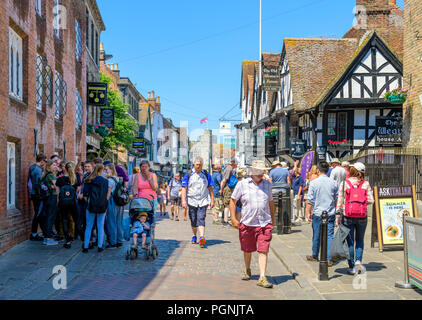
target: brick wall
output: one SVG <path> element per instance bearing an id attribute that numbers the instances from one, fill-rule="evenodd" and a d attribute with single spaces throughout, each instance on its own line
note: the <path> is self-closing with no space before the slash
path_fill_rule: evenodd
<path id="1" fill-rule="evenodd" d="M 0 253 L 29 237 L 33 211 L 27 195 L 28 168 L 35 161 L 34 154 L 34 129 L 38 130 L 38 143 L 42 145 L 47 156 L 56 151 L 63 151 L 63 140 L 66 140 L 66 160 L 76 161 L 85 158 L 85 125 L 79 131 L 75 127 L 75 120 L 76 90 L 80 90 L 85 110 L 86 84 L 86 56 L 84 51 L 80 62 L 76 62 L 75 51 L 75 19 L 78 19 L 82 32 L 83 49 L 85 46 L 85 6 L 83 1 L 62 0 L 62 4 L 66 9 L 67 28 L 63 32 L 63 41 L 56 41 L 53 26 L 53 1 L 43 1 L 42 18 L 35 12 L 35 1 L 17 0 L 5 0 L 0 2 L 0 42 L 2 46 L 0 65 L 0 72 L 4 75 L 9 75 L 9 26 L 23 38 L 23 103 L 9 97 L 9 89 L 8 76 L 4 77 L 0 87 Z M 36 111 L 36 59 L 37 53 L 45 55 L 54 75 L 56 69 L 62 73 L 67 85 L 67 112 L 61 121 L 56 121 L 54 117 L 54 93 L 51 105 L 43 106 L 43 111 Z M 6 170 L 7 160 L 7 141 L 16 143 L 16 209 L 8 210 L 6 198 L 7 190 L 7 174 Z M 53 93 L 55 88 L 53 79 Z M 84 122 L 86 116 L 84 111 Z"/>
<path id="2" fill-rule="evenodd" d="M 411 94 L 408 100 L 404 105 L 404 142 L 407 146 L 421 148 L 422 146 L 422 106 L 420 98 L 422 94 L 422 5 L 420 0 L 405 0 L 405 6 L 404 51 L 404 77 L 405 88 L 411 89 Z"/>

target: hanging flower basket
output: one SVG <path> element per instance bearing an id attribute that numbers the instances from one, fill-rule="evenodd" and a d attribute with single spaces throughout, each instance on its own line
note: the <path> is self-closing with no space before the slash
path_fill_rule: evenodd
<path id="1" fill-rule="evenodd" d="M 275 126 L 270 126 L 265 129 L 264 129 L 261 131 L 265 133 L 265 137 L 276 137 L 278 135 L 279 131 L 279 130 L 278 126 L 274 125 Z"/>
<path id="2" fill-rule="evenodd" d="M 99 135 L 103 137 L 107 137 L 109 134 L 110 136 L 111 130 L 105 126 L 101 124 L 96 126 L 95 127 L 95 132 L 99 134 Z"/>
<path id="3" fill-rule="evenodd" d="M 94 125 L 88 122 L 87 125 L 87 133 L 94 133 L 95 131 Z"/>
<path id="4" fill-rule="evenodd" d="M 409 90 L 407 90 L 400 88 L 398 88 L 391 91 L 387 91 L 384 96 L 384 98 L 390 102 L 392 104 L 403 104 L 407 99 L 409 94 Z"/>

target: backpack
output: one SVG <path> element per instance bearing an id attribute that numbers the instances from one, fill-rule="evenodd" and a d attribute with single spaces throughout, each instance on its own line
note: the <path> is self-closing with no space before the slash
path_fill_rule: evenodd
<path id="1" fill-rule="evenodd" d="M 208 182 L 208 180 L 209 174 L 207 170 L 204 169 L 200 172 L 203 173 L 206 177 Z M 193 173 L 193 171 L 191 170 L 189 170 L 188 175 L 188 182 L 189 184 L 189 180 L 191 176 Z"/>
<path id="2" fill-rule="evenodd" d="M 33 167 L 32 165 L 29 169 L 29 173 L 28 182 L 27 184 L 29 197 L 34 199 L 37 200 L 42 200 L 40 195 L 41 191 L 41 187 L 39 179 L 36 183 L 32 184 L 32 180 L 31 177 L 33 169 Z"/>
<path id="3" fill-rule="evenodd" d="M 227 182 L 227 186 L 231 189 L 234 189 L 236 186 L 238 181 L 236 171 L 235 169 L 232 174 L 232 175 Z"/>
<path id="4" fill-rule="evenodd" d="M 74 188 L 74 187 L 69 184 L 60 187 L 59 202 L 60 206 L 72 206 L 76 204 L 76 192 Z"/>
<path id="5" fill-rule="evenodd" d="M 91 191 L 88 200 L 88 211 L 91 213 L 102 214 L 106 212 L 108 207 L 108 203 L 107 196 L 108 189 L 105 185 L 109 182 L 105 179 L 101 179 L 99 183 L 95 183 L 91 182 Z"/>
<path id="6" fill-rule="evenodd" d="M 129 192 L 124 186 L 122 180 L 117 181 L 113 176 L 112 179 L 116 182 L 116 186 L 114 191 L 113 193 L 113 197 L 114 201 L 117 206 L 124 206 L 128 204 L 129 202 Z"/>
<path id="7" fill-rule="evenodd" d="M 367 213 L 367 190 L 362 188 L 364 181 L 361 181 L 357 187 L 354 187 L 350 181 L 351 180 L 346 180 L 346 182 L 350 188 L 345 191 L 345 216 L 352 218 L 362 218 L 366 217 Z"/>

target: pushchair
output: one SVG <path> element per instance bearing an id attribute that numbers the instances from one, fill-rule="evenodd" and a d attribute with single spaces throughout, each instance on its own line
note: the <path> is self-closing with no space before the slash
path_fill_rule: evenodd
<path id="1" fill-rule="evenodd" d="M 147 261 L 151 256 L 154 260 L 158 255 L 158 249 L 155 243 L 155 219 L 154 215 L 155 213 L 154 202 L 145 198 L 135 198 L 131 200 L 129 207 L 130 225 L 131 227 L 134 223 L 137 215 L 141 212 L 146 212 L 148 215 L 148 222 L 151 224 L 150 237 L 147 237 L 147 241 L 146 243 L 148 246 L 146 250 L 143 250 Z M 126 260 L 132 260 L 137 259 L 141 240 L 139 238 L 137 244 L 138 248 L 132 248 L 133 244 L 133 241 L 131 237 L 130 246 L 126 252 Z"/>

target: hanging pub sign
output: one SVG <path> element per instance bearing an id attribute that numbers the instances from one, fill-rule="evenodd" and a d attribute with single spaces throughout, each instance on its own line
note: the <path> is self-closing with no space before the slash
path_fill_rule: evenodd
<path id="1" fill-rule="evenodd" d="M 376 117 L 376 145 L 387 145 L 402 144 L 402 119 L 398 117 Z"/>
<path id="2" fill-rule="evenodd" d="M 306 141 L 299 139 L 294 139 L 291 141 L 290 152 L 291 156 L 294 158 L 298 159 L 302 158 L 306 151 Z"/>
<path id="3" fill-rule="evenodd" d="M 418 216 L 416 201 L 416 189 L 414 185 L 411 186 L 384 186 L 374 187 L 375 209 L 375 216 L 373 222 L 377 224 L 377 229 L 379 249 L 382 253 L 384 246 L 404 245 L 403 236 L 403 214 L 414 218 Z"/>
<path id="4" fill-rule="evenodd" d="M 132 145 L 133 149 L 139 149 L 143 150 L 145 147 L 145 140 L 142 138 L 138 138 L 134 140 Z"/>
<path id="5" fill-rule="evenodd" d="M 271 91 L 276 92 L 281 90 L 280 71 L 280 65 L 274 66 L 263 65 L 263 86 L 265 91 Z"/>
<path id="6" fill-rule="evenodd" d="M 89 82 L 87 86 L 88 105 L 96 106 L 101 107 L 106 107 L 107 105 L 107 87 L 108 87 L 107 83 L 97 82 Z"/>
<path id="7" fill-rule="evenodd" d="M 114 129 L 114 125 L 115 117 L 114 109 L 101 109 L 100 118 L 100 122 L 110 129 Z"/>

